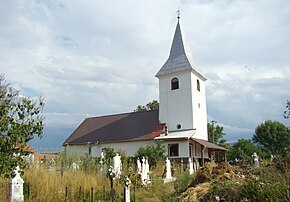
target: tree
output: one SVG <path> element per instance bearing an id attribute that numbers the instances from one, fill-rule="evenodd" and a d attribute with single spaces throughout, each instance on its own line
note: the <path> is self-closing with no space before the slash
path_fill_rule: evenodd
<path id="1" fill-rule="evenodd" d="M 225 139 L 224 141 L 223 136 L 226 134 L 223 131 L 223 127 L 218 125 L 215 126 L 214 123 L 216 122 L 211 122 L 213 123 L 209 123 L 207 124 L 208 130 L 208 141 L 213 143 L 220 144 L 225 143 Z"/>
<path id="2" fill-rule="evenodd" d="M 228 156 L 230 160 L 234 160 L 235 158 L 244 160 L 248 161 L 252 159 L 252 156 L 255 151 L 259 156 L 263 155 L 263 152 L 256 146 L 254 144 L 251 140 L 239 139 L 237 143 L 236 143 L 229 149 Z"/>
<path id="3" fill-rule="evenodd" d="M 138 105 L 134 111 L 135 112 L 141 112 L 146 111 L 159 109 L 159 105 L 158 101 L 154 100 L 148 103 L 144 106 L 140 105 Z"/>
<path id="4" fill-rule="evenodd" d="M 148 157 L 148 162 L 150 166 L 156 166 L 157 162 L 160 161 L 164 160 L 165 156 L 166 148 L 163 142 L 159 141 L 158 140 L 155 147 L 153 144 L 150 144 L 145 147 L 140 147 L 137 152 L 136 157 L 137 157 L 141 160 L 144 157 Z"/>
<path id="5" fill-rule="evenodd" d="M 275 121 L 268 120 L 261 124 L 256 128 L 255 133 L 252 138 L 255 143 L 257 143 L 262 146 L 269 152 L 274 155 L 279 155 L 284 156 L 289 155 L 290 149 L 290 130 L 283 124 L 279 122 Z"/>
<path id="6" fill-rule="evenodd" d="M 14 168 L 18 165 L 22 169 L 25 165 L 25 163 L 21 157 L 28 154 L 24 151 L 24 148 L 31 139 L 36 135 L 40 138 L 42 137 L 43 127 L 43 116 L 41 115 L 44 105 L 43 99 L 41 98 L 34 99 L 22 96 L 20 92 L 11 87 L 10 84 L 7 84 L 3 75 L 0 75 L 0 175 L 3 175 L 5 177 L 10 177 Z"/>
<path id="7" fill-rule="evenodd" d="M 290 115 L 290 102 L 288 99 L 287 101 L 286 110 L 284 112 L 284 117 L 285 119 L 289 119 Z"/>

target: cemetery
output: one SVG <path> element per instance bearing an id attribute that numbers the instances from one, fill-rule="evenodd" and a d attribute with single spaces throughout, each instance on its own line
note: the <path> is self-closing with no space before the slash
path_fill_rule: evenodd
<path id="1" fill-rule="evenodd" d="M 261 194 L 263 188 L 270 192 L 265 194 L 269 194 L 279 191 L 281 197 L 285 197 L 287 181 L 287 176 L 288 168 L 269 159 L 259 163 L 258 154 L 253 154 L 251 162 L 244 162 L 238 165 L 231 165 L 226 162 L 217 163 L 213 161 L 208 162 L 202 167 L 197 166 L 190 158 L 186 164 L 175 163 L 174 160 L 167 158 L 163 161 L 159 161 L 155 166 L 150 167 L 147 157 L 139 158 L 123 156 L 115 152 L 113 157 L 102 153 L 102 156 L 96 158 L 88 157 L 84 159 L 70 159 L 65 162 L 61 154 L 52 165 L 51 161 L 45 162 L 29 162 L 26 169 L 22 171 L 17 166 L 14 172 L 15 176 L 10 180 L 0 179 L 1 201 L 49 201 L 83 201 L 191 201 L 224 201 L 230 197 L 238 198 L 243 197 L 248 198 L 253 191 L 259 191 L 255 194 Z M 269 183 L 274 181 L 278 182 L 275 186 Z M 222 187 L 224 191 L 218 192 Z M 243 196 L 239 196 L 242 192 Z"/>
<path id="2" fill-rule="evenodd" d="M 36 151 L 28 147 L 28 142 L 37 136 L 41 139 L 44 128 L 44 118 L 41 114 L 45 103 L 42 98 L 35 99 L 25 98 L 12 88 L 5 82 L 4 77 L 0 75 L 1 98 L 0 165 L 0 202 L 18 202 L 31 201 L 44 202 L 48 201 L 59 202 L 81 201 L 85 202 L 114 201 L 134 202 L 185 201 L 290 201 L 289 178 L 289 165 L 290 143 L 289 128 L 278 122 L 268 120 L 258 126 L 251 140 L 240 139 L 232 146 L 223 139 L 223 127 L 215 126 L 216 120 L 211 120 L 212 124 L 208 123 L 205 82 L 207 78 L 193 60 L 188 43 L 182 31 L 180 24 L 180 12 L 178 11 L 176 27 L 169 56 L 155 76 L 159 81 L 159 99 L 158 108 L 148 109 L 140 107 L 141 111 L 136 110 L 126 113 L 87 117 L 83 121 L 67 138 L 62 145 L 64 150 L 54 155 L 41 157 L 36 155 Z M 290 102 L 287 101 L 287 110 L 283 113 L 287 120 L 290 115 Z"/>

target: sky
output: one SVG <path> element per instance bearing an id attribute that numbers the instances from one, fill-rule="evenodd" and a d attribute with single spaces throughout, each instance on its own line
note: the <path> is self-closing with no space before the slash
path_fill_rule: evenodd
<path id="1" fill-rule="evenodd" d="M 144 105 L 150 101 L 158 99 L 158 80 L 155 76 L 168 57 L 177 21 L 177 10 L 180 9 L 180 21 L 183 32 L 186 36 L 195 62 L 207 77 L 206 90 L 208 121 L 215 120 L 219 125 L 224 127 L 225 139 L 232 143 L 241 138 L 251 139 L 257 126 L 267 120 L 275 120 L 290 126 L 290 122 L 282 117 L 290 94 L 290 1 L 282 0 L 221 0 L 217 1 L 205 0 L 154 0 L 138 1 L 128 0 L 118 1 L 84 0 L 0 0 L 0 72 L 13 87 L 21 91 L 24 96 L 34 97 L 41 96 L 45 98 L 45 108 L 43 114 L 45 118 L 45 127 L 42 140 L 34 139 L 30 144 L 39 150 L 52 149 L 61 149 L 64 141 L 86 117 L 131 112 L 139 105 Z"/>

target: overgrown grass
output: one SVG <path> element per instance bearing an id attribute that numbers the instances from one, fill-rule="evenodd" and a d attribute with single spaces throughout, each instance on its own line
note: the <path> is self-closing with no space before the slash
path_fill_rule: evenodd
<path id="1" fill-rule="evenodd" d="M 164 173 L 164 164 L 158 163 L 150 175 L 153 182 L 146 187 L 142 186 L 139 176 L 135 174 L 135 169 L 131 169 L 134 165 L 125 166 L 122 177 L 127 176 L 131 179 L 131 201 L 153 201 L 189 201 L 197 199 L 203 201 L 216 201 L 217 195 L 221 200 L 228 201 L 289 201 L 289 168 L 286 166 L 276 166 L 272 165 L 267 167 L 253 168 L 249 170 L 225 165 L 217 165 L 212 162 L 207 164 L 204 168 L 199 170 L 191 176 L 187 172 L 177 168 L 174 176 L 177 180 L 173 183 L 164 184 L 162 176 Z M 106 177 L 106 173 L 101 173 L 96 165 L 94 161 L 84 161 L 81 165 L 79 170 L 74 171 L 67 168 L 61 177 L 61 171 L 56 170 L 61 167 L 59 162 L 51 171 L 42 166 L 34 166 L 27 168 L 24 172 L 23 178 L 27 186 L 24 187 L 25 197 L 26 201 L 35 201 L 39 202 L 46 201 L 91 201 L 93 192 L 93 197 L 94 201 L 110 201 L 110 180 Z M 9 180 L 0 178 L 0 201 L 9 201 Z M 122 178 L 114 180 L 115 197 L 115 201 L 123 201 L 123 195 L 124 183 Z M 245 175 L 245 179 L 237 178 L 237 173 L 241 173 Z"/>
<path id="2" fill-rule="evenodd" d="M 52 201 L 56 202 L 61 201 L 87 201 L 92 199 L 91 195 L 93 190 L 93 197 L 94 201 L 111 201 L 110 196 L 110 180 L 106 177 L 106 173 L 96 172 L 96 168 L 92 165 L 89 165 L 84 172 L 84 170 L 79 170 L 75 171 L 71 170 L 66 170 L 61 177 L 61 172 L 56 169 L 49 170 L 46 168 L 39 166 L 33 166 L 24 170 L 23 180 L 29 185 L 30 193 L 29 197 L 27 191 L 25 186 L 24 188 L 25 192 L 27 192 L 25 196 L 26 201 L 33 201 L 41 202 L 44 201 Z M 135 201 L 161 201 L 162 197 L 174 191 L 172 183 L 164 185 L 161 176 L 162 165 L 157 165 L 151 176 L 153 181 L 152 184 L 145 187 L 141 185 L 141 182 L 138 176 L 134 174 L 133 170 L 123 170 L 124 175 L 129 175 L 132 182 L 131 187 L 131 200 L 135 199 Z M 0 179 L 0 201 L 9 201 L 9 180 Z M 123 195 L 124 183 L 122 178 L 114 180 L 115 197 L 115 201 L 123 201 Z M 1 188 L 1 184 L 3 185 L 3 189 Z"/>
<path id="3" fill-rule="evenodd" d="M 289 194 L 289 168 L 285 168 L 284 170 L 279 170 L 274 166 L 266 167 L 256 168 L 251 171 L 244 181 L 235 180 L 220 182 L 222 181 L 218 181 L 214 182 L 212 188 L 204 198 L 204 201 L 214 201 L 217 196 L 221 199 L 225 201 L 286 201 L 290 201 Z M 257 175 L 251 175 L 251 173 L 255 173 Z"/>

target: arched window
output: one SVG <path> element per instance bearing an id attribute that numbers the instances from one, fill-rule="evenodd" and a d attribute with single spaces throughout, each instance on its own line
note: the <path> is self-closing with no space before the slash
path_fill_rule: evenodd
<path id="1" fill-rule="evenodd" d="M 177 78 L 173 78 L 171 81 L 171 90 L 174 90 L 179 89 L 179 82 Z"/>
<path id="2" fill-rule="evenodd" d="M 198 79 L 197 80 L 197 90 L 200 91 L 200 83 Z"/>

